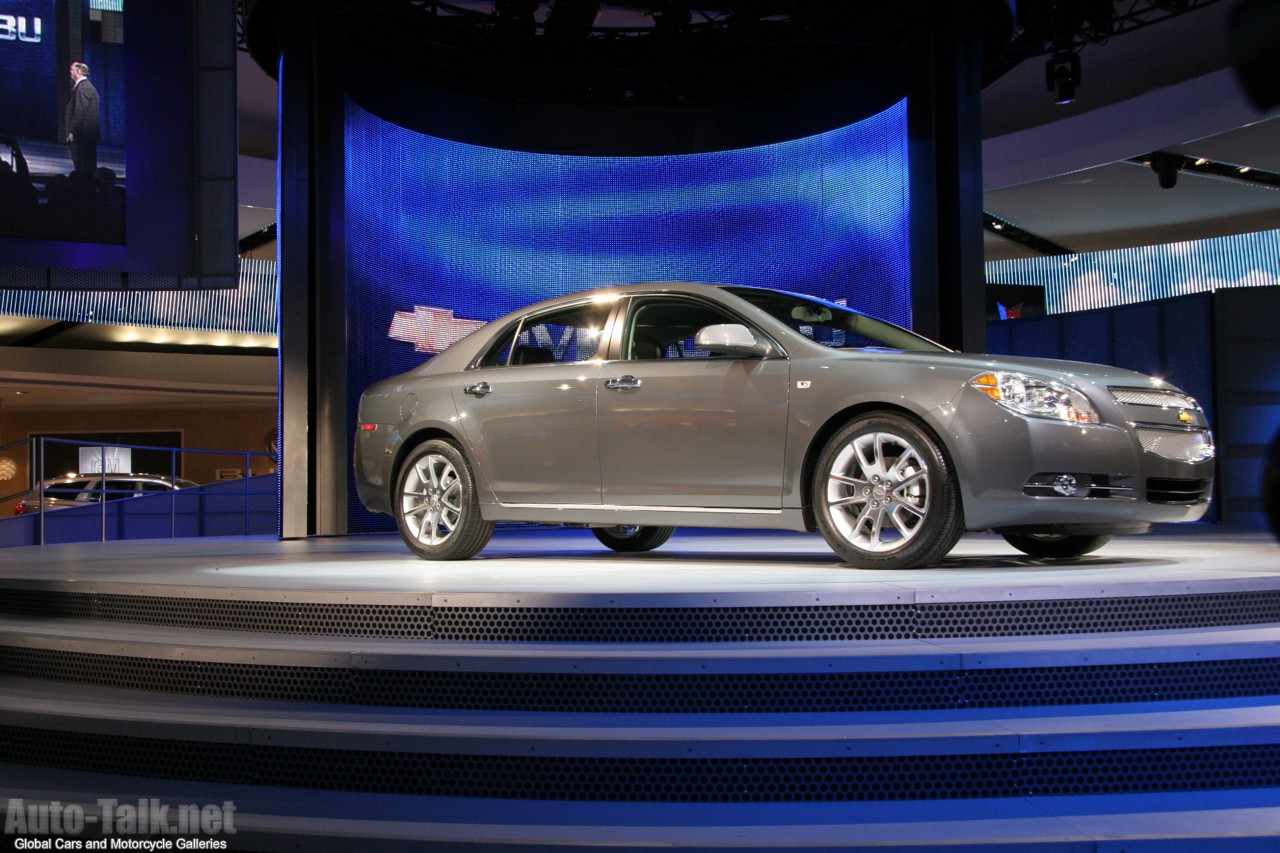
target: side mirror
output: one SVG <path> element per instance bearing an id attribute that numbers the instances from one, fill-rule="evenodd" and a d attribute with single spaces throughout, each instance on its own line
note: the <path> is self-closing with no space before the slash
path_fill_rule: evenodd
<path id="1" fill-rule="evenodd" d="M 696 347 L 716 354 L 743 357 L 762 357 L 768 355 L 772 348 L 766 343 L 759 341 L 747 327 L 740 324 L 717 324 L 704 327 L 698 331 L 695 340 Z"/>

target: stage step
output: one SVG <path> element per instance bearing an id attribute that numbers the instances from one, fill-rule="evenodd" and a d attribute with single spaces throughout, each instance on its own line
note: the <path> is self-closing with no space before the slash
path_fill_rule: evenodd
<path id="1" fill-rule="evenodd" d="M 34 570 L 0 566 L 0 803 L 8 813 L 55 802 L 93 816 L 114 803 L 142 800 L 235 809 L 236 836 L 200 833 L 239 850 L 803 850 L 1275 851 L 1280 843 L 1280 580 L 1252 541 L 1237 545 L 1228 564 L 1216 565 L 1209 545 L 1194 574 L 1170 558 L 1060 568 L 1010 562 L 984 574 L 963 564 L 932 573 L 851 573 L 825 563 L 772 572 L 769 588 L 640 590 L 655 563 L 601 557 L 493 560 L 440 568 L 361 541 L 354 563 L 307 562 L 308 552 L 343 547 L 326 543 L 242 543 L 227 557 L 197 545 L 140 548 L 117 563 L 105 547 L 85 578 L 74 577 L 76 549 L 43 551 Z M 652 576 L 672 586 L 721 583 L 725 564 L 677 557 Z M 570 565 L 570 579 L 518 592 L 500 588 L 512 576 Z M 324 577 L 312 587 L 300 573 L 286 584 L 270 561 Z M 630 570 L 614 592 L 594 569 Z"/>
<path id="2" fill-rule="evenodd" d="M 169 806 L 168 818 L 176 829 L 180 807 L 197 804 L 235 832 L 201 833 L 198 837 L 228 842 L 227 850 L 324 853 L 429 851 L 433 853 L 568 850 L 616 853 L 631 851 L 793 851 L 845 853 L 877 851 L 947 851 L 951 853 L 987 853 L 991 850 L 1048 853 L 1271 853 L 1280 848 L 1280 788 L 1207 792 L 934 801 L 841 803 L 661 804 L 508 801 L 365 794 L 187 782 L 64 771 L 0 764 L 0 805 L 32 806 L 56 801 L 64 809 L 79 807 L 88 818 L 82 838 L 100 837 L 104 808 L 119 816 L 121 807 L 148 801 Z"/>
<path id="3" fill-rule="evenodd" d="M 144 626 L 92 621 L 0 616 L 0 674 L 69 683 L 215 696 L 457 710 L 694 713 L 889 711 L 1166 701 L 1280 694 L 1280 625 L 1258 625 L 1179 632 L 1148 631 L 1101 635 L 832 643 L 732 644 L 487 643 L 286 636 Z"/>
<path id="4" fill-rule="evenodd" d="M 1068 796 L 1123 796 L 1153 793 L 1246 791 L 1280 787 L 1280 696 L 1031 708 L 843 713 L 534 713 L 456 711 L 216 698 L 4 678 L 0 683 L 0 761 L 89 772 L 128 766 L 130 775 L 246 786 L 348 791 L 353 794 L 514 801 L 661 804 L 797 804 L 984 800 L 1018 802 Z"/>

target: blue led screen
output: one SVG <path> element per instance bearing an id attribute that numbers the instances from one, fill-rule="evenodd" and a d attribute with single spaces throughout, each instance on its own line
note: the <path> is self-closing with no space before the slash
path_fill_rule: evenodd
<path id="1" fill-rule="evenodd" d="M 1214 238 L 1070 255 L 993 261 L 984 265 L 987 284 L 1043 286 L 1048 314 L 1124 305 L 1191 294 L 1280 284 L 1280 229 Z"/>
<path id="2" fill-rule="evenodd" d="M 0 136 L 36 137 L 54 140 L 58 129 L 59 105 L 57 101 L 58 81 L 66 72 L 59 61 L 57 50 L 57 11 L 54 0 L 9 0 L 0 9 L 0 95 L 4 104 L 4 116 L 0 120 Z M 9 150 L 3 150 L 5 160 L 9 159 Z"/>
<path id="3" fill-rule="evenodd" d="M 761 147 L 698 154 L 636 157 L 550 155 L 488 148 L 448 141 L 397 127 L 349 103 L 345 131 L 345 228 L 351 418 L 360 391 L 370 382 L 414 367 L 474 326 L 544 298 L 612 284 L 642 281 L 687 280 L 778 287 L 834 299 L 901 325 L 911 326 L 906 106 L 903 102 L 856 124 L 814 136 Z"/>

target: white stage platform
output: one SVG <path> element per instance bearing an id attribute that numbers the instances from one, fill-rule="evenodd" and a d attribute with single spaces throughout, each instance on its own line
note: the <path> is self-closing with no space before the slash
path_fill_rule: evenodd
<path id="1" fill-rule="evenodd" d="M 880 596 L 908 590 L 932 600 L 998 600 L 1036 595 L 1050 598 L 1188 591 L 1180 583 L 1195 584 L 1198 591 L 1242 589 L 1280 579 L 1280 547 L 1268 533 L 1197 526 L 1163 527 L 1153 535 L 1118 537 L 1100 551 L 1072 561 L 1040 561 L 1024 556 L 996 536 L 967 534 L 941 566 L 905 571 L 862 570 L 843 566 L 818 535 L 724 531 L 679 531 L 665 547 L 645 554 L 621 554 L 607 550 L 586 530 L 540 529 L 500 530 L 482 554 L 465 562 L 429 562 L 416 559 L 395 535 L 287 540 L 265 537 L 108 542 L 0 550 L 0 578 L 171 585 L 189 590 L 232 588 L 318 592 L 507 594 L 520 593 L 604 595 L 832 593 Z"/>

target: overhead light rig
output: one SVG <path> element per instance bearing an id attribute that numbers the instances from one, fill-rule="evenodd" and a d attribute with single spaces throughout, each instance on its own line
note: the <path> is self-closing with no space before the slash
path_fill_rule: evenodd
<path id="1" fill-rule="evenodd" d="M 1049 256 L 1073 254 L 1072 250 L 1049 239 L 1028 231 L 992 213 L 983 211 L 984 230 L 994 235 L 1027 248 L 1041 255 Z"/>
<path id="2" fill-rule="evenodd" d="M 1247 184 L 1268 189 L 1280 189 L 1280 173 L 1245 165 L 1232 164 L 1166 151 L 1159 151 L 1138 157 L 1130 158 L 1124 162 L 1151 168 L 1156 174 L 1161 188 L 1170 189 L 1176 186 L 1179 174 L 1188 173 L 1214 179 Z"/>
<path id="3" fill-rule="evenodd" d="M 277 223 L 273 222 L 239 239 L 238 248 L 238 254 L 242 257 L 247 255 L 256 249 L 277 241 Z"/>
<path id="4" fill-rule="evenodd" d="M 979 0 L 957 14 L 945 0 L 900 0 L 894 3 L 853 3 L 828 0 L 456 0 L 327 0 L 309 7 L 333 23 L 351 49 L 394 68 L 394 72 L 463 93 L 509 101 L 537 103 L 718 104 L 784 94 L 851 75 L 865 75 L 867 83 L 877 85 L 907 76 L 888 69 L 905 68 L 907 43 L 933 33 L 942 20 L 980 35 L 991 57 L 1006 45 L 1012 28 L 1011 0 Z M 240 0 L 240 42 L 270 75 L 275 73 L 279 33 L 300 6 L 277 0 Z"/>
<path id="5" fill-rule="evenodd" d="M 368 15 L 363 4 L 351 3 L 352 32 L 369 31 L 375 40 L 416 58 L 431 71 L 432 80 L 453 89 L 509 100 L 592 103 L 718 103 L 787 91 L 861 68 L 869 58 L 897 49 L 904 26 L 900 9 L 888 4 L 839 4 L 810 0 L 657 0 L 605 3 L 588 0 L 473 0 L 469 2 L 403 0 L 380 4 L 378 16 Z"/>
<path id="6" fill-rule="evenodd" d="M 1025 60 L 1046 56 L 1046 86 L 1058 103 L 1067 104 L 1074 100 L 1077 88 L 1082 84 L 1080 53 L 1087 45 L 1104 43 L 1113 37 L 1129 33 L 1213 4 L 1221 0 L 1083 0 L 1022 0 L 1018 4 L 1014 35 L 1011 43 L 986 65 L 983 85 L 989 85 Z"/>

